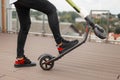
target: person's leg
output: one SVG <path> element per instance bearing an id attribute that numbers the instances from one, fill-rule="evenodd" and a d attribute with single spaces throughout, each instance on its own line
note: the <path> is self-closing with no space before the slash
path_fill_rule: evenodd
<path id="1" fill-rule="evenodd" d="M 58 45 L 58 51 L 61 53 L 77 44 L 78 42 L 78 40 L 70 41 L 65 41 L 61 36 L 59 28 L 59 23 L 57 14 L 56 7 L 47 0 L 33 0 L 35 1 L 31 0 L 19 0 L 19 3 L 24 6 L 37 10 L 42 12 L 46 14 L 47 14 L 48 18 L 48 21 L 54 37 L 56 42 Z"/>
<path id="2" fill-rule="evenodd" d="M 17 44 L 17 58 L 23 57 L 24 55 L 24 47 L 28 33 L 30 26 L 31 23 L 30 18 L 30 8 L 27 8 L 23 6 L 19 5 L 19 3 L 15 3 L 16 11 L 17 11 L 20 24 L 20 30 L 18 35 Z"/>
<path id="3" fill-rule="evenodd" d="M 56 42 L 58 45 L 60 43 L 62 38 L 60 33 L 59 24 L 57 12 L 56 7 L 47 0 L 33 0 L 35 1 L 31 0 L 20 0 L 19 2 L 23 5 L 28 7 L 42 12 L 46 14 L 47 14 L 48 18 L 49 26 L 50 24 L 50 29 L 51 29 Z"/>
<path id="4" fill-rule="evenodd" d="M 29 8 L 19 5 L 20 4 L 16 2 L 15 4 L 16 10 L 17 11 L 20 24 L 20 30 L 18 35 L 17 46 L 17 58 L 14 65 L 16 67 L 25 67 L 36 66 L 36 63 L 32 62 L 26 57 L 25 58 L 24 51 L 24 47 L 26 40 L 28 32 L 30 27 L 31 21 L 30 20 L 30 16 L 29 11 L 30 13 L 30 8 Z"/>

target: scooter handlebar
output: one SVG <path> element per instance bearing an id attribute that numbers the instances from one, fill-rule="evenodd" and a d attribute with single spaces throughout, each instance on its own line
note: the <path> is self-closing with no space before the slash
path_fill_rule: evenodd
<path id="1" fill-rule="evenodd" d="M 66 0 L 78 13 L 80 13 L 80 8 L 71 0 Z"/>

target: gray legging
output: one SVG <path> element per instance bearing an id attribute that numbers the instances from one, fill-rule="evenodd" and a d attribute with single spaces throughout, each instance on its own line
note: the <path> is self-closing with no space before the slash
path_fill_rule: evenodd
<path id="1" fill-rule="evenodd" d="M 62 39 L 59 28 L 59 23 L 57 14 L 56 9 L 56 7 L 47 0 L 18 0 L 18 1 L 14 3 L 16 10 L 17 11 L 20 23 L 20 29 L 17 42 L 17 58 L 23 57 L 24 55 L 24 47 L 26 40 L 28 32 L 30 28 L 31 23 L 30 16 L 30 9 L 34 9 L 40 11 L 44 13 L 48 16 L 48 20 L 50 27 L 51 30 L 55 39 L 56 43 L 58 44 L 60 43 Z"/>

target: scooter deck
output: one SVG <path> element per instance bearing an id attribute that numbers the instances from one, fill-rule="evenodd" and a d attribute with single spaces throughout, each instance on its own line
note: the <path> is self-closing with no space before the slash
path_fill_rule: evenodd
<path id="1" fill-rule="evenodd" d="M 89 30 L 88 28 L 88 32 L 87 32 L 85 37 L 83 41 L 79 42 L 78 44 L 72 47 L 64 52 L 60 54 L 56 57 L 53 58 L 49 61 L 47 62 L 49 63 L 53 62 L 61 58 L 65 55 L 67 54 L 81 45 L 86 42 L 88 36 Z"/>
<path id="2" fill-rule="evenodd" d="M 70 52 L 76 48 L 83 44 L 84 43 L 78 43 L 78 44 L 74 46 L 62 53 L 57 56 L 58 57 L 53 58 L 54 60 L 53 61 L 57 60 Z"/>

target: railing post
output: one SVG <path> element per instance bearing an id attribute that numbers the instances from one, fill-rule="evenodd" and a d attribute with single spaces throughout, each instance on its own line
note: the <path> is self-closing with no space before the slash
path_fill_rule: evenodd
<path id="1" fill-rule="evenodd" d="M 2 6 L 2 31 L 3 33 L 7 32 L 6 27 L 6 0 L 1 0 Z"/>
<path id="2" fill-rule="evenodd" d="M 46 31 L 45 30 L 45 14 L 43 14 L 43 19 L 42 30 L 42 36 L 45 36 Z"/>

